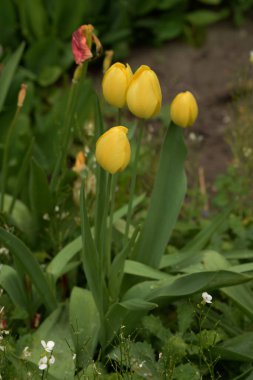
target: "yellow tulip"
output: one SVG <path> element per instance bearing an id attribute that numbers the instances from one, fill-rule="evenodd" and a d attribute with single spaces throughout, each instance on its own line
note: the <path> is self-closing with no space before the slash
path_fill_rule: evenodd
<path id="1" fill-rule="evenodd" d="M 130 160 L 131 150 L 129 141 L 127 137 L 128 129 L 123 126 L 117 126 L 111 128 L 102 135 L 100 137 L 97 141 L 96 146 L 96 159 L 100 166 L 105 170 L 112 174 L 124 170 L 128 164 Z"/>
<path id="2" fill-rule="evenodd" d="M 147 65 L 141 65 L 132 77 L 128 88 L 127 95 L 127 104 L 130 111 L 136 116 L 141 118 L 148 119 L 154 116 L 159 113 L 161 107 L 162 99 L 162 95 L 160 86 L 159 81 L 154 71 L 152 71 Z"/>
<path id="3" fill-rule="evenodd" d="M 187 91 L 185 92 L 179 93 L 173 100 L 171 104 L 170 109 L 171 120 L 177 125 L 184 128 L 193 125 L 198 115 L 198 106 L 195 98 L 191 92 Z"/>
<path id="4" fill-rule="evenodd" d="M 105 72 L 102 83 L 102 87 L 103 95 L 107 102 L 112 105 L 118 108 L 122 108 L 126 103 L 126 95 L 129 83 L 132 76 L 132 71 L 129 65 L 125 65 L 118 62 L 114 64 Z"/>

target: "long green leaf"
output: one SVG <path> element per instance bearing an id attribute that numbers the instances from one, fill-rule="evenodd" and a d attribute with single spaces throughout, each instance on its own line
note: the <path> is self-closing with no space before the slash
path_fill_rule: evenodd
<path id="1" fill-rule="evenodd" d="M 218 289 L 218 288 L 226 286 L 231 286 L 239 284 L 245 282 L 251 281 L 253 277 L 245 275 L 232 272 L 228 270 L 221 270 L 217 271 L 208 271 L 190 274 L 181 276 L 173 281 L 169 281 L 168 284 L 160 282 L 160 286 L 156 286 L 150 293 L 147 300 L 154 300 L 161 297 L 165 297 L 170 298 L 179 297 L 188 295 L 203 291 Z"/>
<path id="2" fill-rule="evenodd" d="M 23 42 L 16 51 L 12 54 L 4 65 L 0 78 L 0 112 L 2 111 L 4 103 L 6 97 L 13 78 L 14 74 L 22 55 L 24 48 L 25 44 Z"/>
<path id="3" fill-rule="evenodd" d="M 84 272 L 86 276 L 88 284 L 94 298 L 94 300 L 101 316 L 103 313 L 106 308 L 106 298 L 104 292 L 104 280 L 103 275 L 101 269 L 99 265 L 98 255 L 92 235 L 89 221 L 87 213 L 85 196 L 84 189 L 84 182 L 81 187 L 80 200 L 81 226 L 83 248 L 81 252 L 81 258 L 83 265 Z"/>
<path id="4" fill-rule="evenodd" d="M 20 240 L 12 234 L 0 227 L 0 240 L 11 252 L 14 255 L 20 266 L 27 274 L 30 278 L 36 288 L 42 299 L 46 307 L 51 311 L 55 309 L 57 305 L 56 299 L 54 294 L 48 283 L 42 270 L 40 266 L 35 258 L 27 246 Z"/>
<path id="5" fill-rule="evenodd" d="M 232 299 L 235 304 L 246 314 L 250 317 L 249 318 L 253 319 L 253 302 L 252 291 L 251 287 L 247 284 L 243 284 L 245 285 L 239 285 L 227 288 L 222 288 L 222 293 L 223 293 L 231 299 Z"/>
<path id="6" fill-rule="evenodd" d="M 148 211 L 142 230 L 139 244 L 136 250 L 136 260 L 140 261 L 150 266 L 158 268 L 173 229 L 177 220 L 178 215 L 180 211 L 186 190 L 186 178 L 184 168 L 184 162 L 186 155 L 186 150 L 183 139 L 182 133 L 182 129 L 172 124 L 168 129 L 165 138 L 161 153 L 160 162 Z"/>
<path id="7" fill-rule="evenodd" d="M 215 353 L 216 355 L 220 355 L 222 359 L 229 360 L 242 361 L 248 361 L 252 362 L 253 358 L 253 334 L 252 332 L 248 332 L 234 338 L 226 340 L 225 342 L 220 345 L 216 346 L 215 347 Z"/>
<path id="8" fill-rule="evenodd" d="M 77 355 L 77 364 L 80 368 L 85 366 L 91 361 L 93 357 L 94 351 L 98 342 L 98 335 L 100 327 L 100 320 L 98 311 L 93 298 L 91 292 L 85 289 L 75 287 L 72 291 L 70 299 L 69 312 L 70 324 L 72 328 L 73 332 L 73 340 L 75 347 L 75 351 Z"/>
<path id="9" fill-rule="evenodd" d="M 172 276 L 166 273 L 153 268 L 145 264 L 138 262 L 130 260 L 126 260 L 124 270 L 125 273 L 137 276 L 160 280 L 162 279 L 166 279 Z"/>
<path id="10" fill-rule="evenodd" d="M 0 271 L 0 284 L 3 289 L 7 292 L 13 303 L 13 304 L 18 306 L 28 311 L 29 307 L 28 306 L 28 300 L 25 291 L 24 287 L 17 273 L 14 269 L 7 265 L 2 265 Z"/>
<path id="11" fill-rule="evenodd" d="M 57 309 L 48 316 L 39 327 L 32 336 L 32 343 L 31 347 L 32 355 L 26 360 L 29 362 L 35 363 L 38 369 L 38 362 L 43 351 L 41 344 L 41 340 L 47 341 L 51 340 L 55 342 L 55 345 L 53 353 L 56 359 L 54 365 L 50 366 L 49 376 L 47 376 L 48 380 L 55 380 L 74 379 L 75 365 L 73 358 L 74 346 L 72 340 L 71 328 L 69 323 L 68 314 L 68 308 L 64 305 L 59 305 Z"/>
<path id="12" fill-rule="evenodd" d="M 127 300 L 133 298 L 142 298 L 148 301 L 155 301 L 162 297 L 168 299 L 172 299 L 193 294 L 204 291 L 214 290 L 219 288 L 241 284 L 245 282 L 251 281 L 253 277 L 246 275 L 229 271 L 230 270 L 220 270 L 216 271 L 208 271 L 175 276 L 167 280 L 153 281 L 146 281 L 135 285 L 126 292 L 122 300 Z"/>

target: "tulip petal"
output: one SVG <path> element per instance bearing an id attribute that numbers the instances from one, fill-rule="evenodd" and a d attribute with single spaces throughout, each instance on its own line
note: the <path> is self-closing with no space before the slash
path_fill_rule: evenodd
<path id="1" fill-rule="evenodd" d="M 161 105 L 162 95 L 160 85 L 157 77 L 155 73 L 148 66 L 142 65 L 136 72 L 133 76 L 129 84 L 127 95 L 127 104 L 130 111 L 135 115 L 142 118 L 146 119 L 150 118 L 154 116 L 160 111 Z"/>
<path id="2" fill-rule="evenodd" d="M 76 64 L 79 64 L 86 61 L 88 59 L 92 57 L 92 54 L 88 46 L 86 38 L 83 32 L 82 27 L 79 27 L 72 35 L 72 51 Z"/>

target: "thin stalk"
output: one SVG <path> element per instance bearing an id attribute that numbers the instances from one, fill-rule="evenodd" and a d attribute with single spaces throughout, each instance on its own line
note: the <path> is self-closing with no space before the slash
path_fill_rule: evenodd
<path id="1" fill-rule="evenodd" d="M 12 201 L 9 208 L 9 214 L 11 215 L 13 211 L 17 198 L 18 197 L 23 184 L 26 179 L 25 173 L 29 164 L 34 141 L 34 139 L 33 137 L 29 145 L 23 160 L 22 161 L 21 167 L 18 174 L 16 187 L 15 188 L 13 196 Z"/>
<path id="2" fill-rule="evenodd" d="M 75 102 L 76 104 L 76 99 L 80 91 L 80 84 L 84 79 L 87 71 L 87 67 L 88 63 L 87 62 L 81 67 L 79 66 L 76 70 L 73 77 L 67 102 L 66 110 L 64 118 L 63 133 L 61 145 L 61 149 L 53 172 L 50 186 L 51 190 L 58 190 L 55 188 L 59 185 L 61 170 L 63 169 L 68 149 L 71 132 L 71 123 L 73 115 L 74 108 Z"/>
<path id="3" fill-rule="evenodd" d="M 6 183 L 8 172 L 8 158 L 10 146 L 11 138 L 16 125 L 20 114 L 21 108 L 22 107 L 17 107 L 17 108 L 12 121 L 9 128 L 6 139 L 3 154 L 2 174 L 1 183 L 1 195 L 0 212 L 3 212 L 4 204 L 4 198 L 6 187 Z"/>
<path id="4" fill-rule="evenodd" d="M 128 239 L 130 224 L 131 216 L 132 214 L 133 202 L 135 190 L 138 163 L 139 159 L 141 142 L 143 133 L 144 125 L 144 120 L 141 119 L 139 122 L 139 127 L 138 125 L 139 132 L 139 136 L 138 134 L 136 149 L 135 154 L 132 171 L 131 177 L 130 192 L 129 200 L 127 217 L 125 235 L 125 239 L 127 240 Z"/>
<path id="5" fill-rule="evenodd" d="M 107 248 L 108 246 L 107 253 L 107 269 L 108 277 L 110 273 L 111 261 L 112 239 L 113 219 L 115 202 L 116 190 L 117 180 L 118 176 L 117 173 L 113 175 L 112 174 L 112 179 L 110 189 L 110 203 L 109 220 L 108 233 Z"/>

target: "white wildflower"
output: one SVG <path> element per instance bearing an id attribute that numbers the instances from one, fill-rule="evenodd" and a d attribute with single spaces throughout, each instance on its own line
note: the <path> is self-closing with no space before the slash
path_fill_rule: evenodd
<path id="1" fill-rule="evenodd" d="M 49 364 L 52 365 L 55 363 L 55 358 L 52 354 L 49 359 Z"/>
<path id="2" fill-rule="evenodd" d="M 54 209 L 55 212 L 58 213 L 60 209 L 60 208 L 57 204 Z"/>
<path id="3" fill-rule="evenodd" d="M 51 353 L 53 351 L 55 344 L 55 342 L 53 341 L 48 341 L 47 343 L 43 340 L 41 340 L 41 344 L 46 352 Z"/>
<path id="4" fill-rule="evenodd" d="M 23 350 L 22 354 L 23 358 L 27 358 L 31 356 L 31 352 L 28 346 L 26 346 Z"/>
<path id="5" fill-rule="evenodd" d="M 1 247 L 0 250 L 0 255 L 8 256 L 9 254 L 9 250 L 5 247 Z"/>
<path id="6" fill-rule="evenodd" d="M 212 296 L 206 292 L 203 292 L 202 294 L 202 298 L 205 304 L 206 303 L 212 303 Z"/>
<path id="7" fill-rule="evenodd" d="M 73 353 L 72 358 L 74 361 L 76 358 L 76 353 Z"/>
<path id="8" fill-rule="evenodd" d="M 46 213 L 42 216 L 43 220 L 48 221 L 50 220 L 50 217 L 48 213 Z"/>
<path id="9" fill-rule="evenodd" d="M 245 157 L 246 158 L 250 157 L 252 153 L 252 149 L 247 147 L 243 147 L 243 153 Z"/>
<path id="10" fill-rule="evenodd" d="M 48 360 L 47 356 L 44 356 L 39 360 L 38 365 L 40 370 L 44 370 L 47 369 L 48 365 L 47 364 Z"/>

